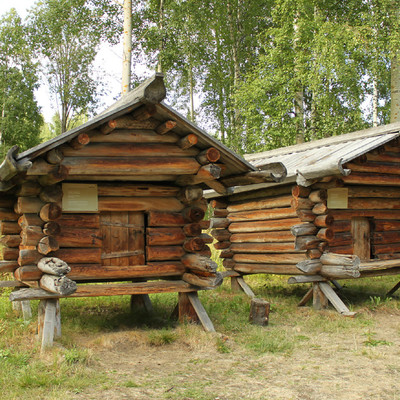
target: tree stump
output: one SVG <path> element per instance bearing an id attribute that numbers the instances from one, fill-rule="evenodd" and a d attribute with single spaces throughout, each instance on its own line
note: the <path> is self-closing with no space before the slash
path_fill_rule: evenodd
<path id="1" fill-rule="evenodd" d="M 252 298 L 251 301 L 250 313 L 249 317 L 249 321 L 253 324 L 264 326 L 268 325 L 270 308 L 270 305 L 266 300 L 258 298 Z"/>

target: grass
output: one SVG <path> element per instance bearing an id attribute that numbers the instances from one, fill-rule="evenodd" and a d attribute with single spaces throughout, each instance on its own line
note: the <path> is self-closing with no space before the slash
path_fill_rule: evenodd
<path id="1" fill-rule="evenodd" d="M 14 313 L 8 300 L 9 290 L 3 290 L 0 296 L 0 384 L 2 388 L 0 398 L 15 399 L 54 399 L 83 391 L 97 386 L 112 387 L 115 383 L 96 367 L 95 349 L 104 343 L 104 335 L 116 332 L 126 332 L 136 345 L 157 347 L 174 346 L 194 348 L 212 346 L 221 357 L 233 357 L 238 353 L 251 357 L 261 357 L 266 354 L 289 356 L 297 350 L 306 349 L 321 351 L 318 339 L 321 335 L 330 336 L 334 342 L 336 335 L 359 336 L 364 348 L 382 348 L 393 343 L 376 336 L 374 316 L 381 312 L 400 316 L 400 300 L 396 297 L 387 300 L 384 295 L 397 281 L 397 277 L 385 277 L 345 282 L 341 295 L 346 304 L 360 314 L 355 318 L 344 318 L 332 310 L 316 312 L 310 307 L 297 308 L 297 304 L 306 291 L 306 286 L 286 284 L 286 277 L 257 275 L 245 278 L 258 297 L 267 299 L 271 303 L 270 324 L 264 327 L 251 325 L 248 321 L 250 301 L 244 294 L 232 293 L 228 280 L 217 290 L 200 292 L 199 296 L 219 334 L 210 336 L 191 324 L 179 324 L 171 316 L 177 301 L 176 293 L 151 295 L 154 311 L 152 315 L 130 312 L 128 296 L 79 299 L 65 299 L 61 301 L 63 335 L 56 347 L 43 358 L 40 354 L 38 344 L 35 340 L 35 319 L 37 311 L 37 302 L 32 302 L 34 318 L 31 323 L 26 323 Z M 204 387 L 200 384 L 184 386 L 165 392 L 164 398 L 215 399 L 216 395 L 209 396 L 204 393 Z M 120 385 L 132 389 L 142 387 L 142 382 L 135 379 L 126 379 Z M 205 364 L 205 360 L 193 358 L 193 369 Z"/>

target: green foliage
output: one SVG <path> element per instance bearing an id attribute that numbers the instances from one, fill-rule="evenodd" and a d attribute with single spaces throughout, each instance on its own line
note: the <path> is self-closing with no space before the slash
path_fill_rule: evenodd
<path id="1" fill-rule="evenodd" d="M 39 131 L 43 121 L 36 101 L 34 97 L 34 90 L 38 87 L 37 74 L 37 65 L 31 61 L 32 55 L 25 36 L 25 29 L 20 18 L 14 8 L 0 19 L 0 51 L 1 55 L 0 62 L 0 148 L 3 157 L 11 146 L 18 144 L 22 151 L 39 143 Z"/>
<path id="2" fill-rule="evenodd" d="M 94 78 L 93 63 L 102 39 L 112 40 L 114 36 L 110 33 L 116 31 L 115 27 L 105 17 L 102 9 L 94 7 L 100 3 L 83 0 L 45 0 L 37 3 L 31 11 L 28 18 L 31 41 L 37 56 L 44 60 L 43 65 L 43 73 L 48 80 L 50 90 L 58 103 L 61 125 L 61 133 L 71 128 L 71 122 L 76 114 L 85 114 L 92 111 L 101 93 L 101 83 Z M 104 5 L 108 5 L 107 1 Z"/>

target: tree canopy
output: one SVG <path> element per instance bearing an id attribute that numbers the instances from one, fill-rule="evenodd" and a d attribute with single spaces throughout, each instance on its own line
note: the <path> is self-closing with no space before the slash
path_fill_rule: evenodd
<path id="1" fill-rule="evenodd" d="M 0 19 L 0 84 L 0 148 L 3 155 L 13 144 L 18 144 L 22 150 L 26 149 L 39 143 L 40 127 L 43 121 L 40 114 L 40 110 L 34 96 L 34 90 L 38 87 L 37 66 L 32 60 L 32 53 L 25 36 L 22 21 L 13 8 L 11 11 Z"/>

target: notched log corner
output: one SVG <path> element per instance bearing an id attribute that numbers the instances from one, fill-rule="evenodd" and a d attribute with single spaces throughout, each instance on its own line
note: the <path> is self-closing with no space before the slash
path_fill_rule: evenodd
<path id="1" fill-rule="evenodd" d="M 24 159 L 17 161 L 16 156 L 20 148 L 16 145 L 9 149 L 4 160 L 0 166 L 0 181 L 5 182 L 9 180 L 15 176 L 19 173 L 27 171 L 32 165 L 31 161 Z"/>

